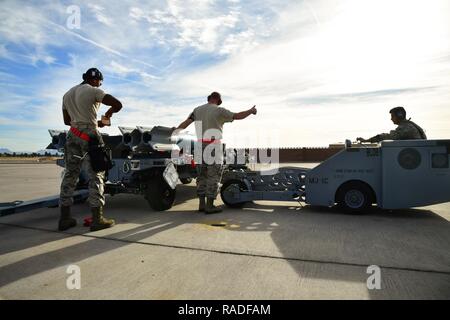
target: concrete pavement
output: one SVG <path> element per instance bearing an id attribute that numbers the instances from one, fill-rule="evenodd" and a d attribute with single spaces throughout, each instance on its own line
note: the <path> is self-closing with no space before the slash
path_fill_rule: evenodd
<path id="1" fill-rule="evenodd" d="M 107 198 L 107 215 L 116 219 L 117 227 L 92 233 L 80 224 L 89 214 L 88 204 L 75 205 L 72 210 L 80 225 L 66 233 L 56 232 L 58 209 L 46 208 L 0 218 L 0 297 L 4 299 L 200 299 L 416 299 L 450 299 L 450 204 L 390 212 L 375 209 L 361 216 L 345 215 L 333 209 L 312 207 L 286 202 L 257 202 L 242 209 L 225 209 L 223 213 L 209 216 L 196 212 L 195 184 L 178 186 L 176 205 L 168 212 L 153 212 L 141 196 L 119 195 Z M 10 180 L 10 188 L 1 187 L 0 202 L 16 200 L 29 189 L 13 188 L 14 184 L 40 191 L 37 197 L 57 194 L 60 174 L 54 165 L 35 165 L 35 178 L 26 182 L 19 179 Z M 66 289 L 67 265 L 76 264 L 81 268 L 81 290 Z M 381 290 L 369 290 L 366 285 L 368 265 L 378 265 L 381 269 Z M 19 165 L 9 165 L 9 172 L 26 170 Z M 39 175 L 52 177 L 40 183 Z M 4 177 L 4 165 L 0 165 L 0 177 Z"/>

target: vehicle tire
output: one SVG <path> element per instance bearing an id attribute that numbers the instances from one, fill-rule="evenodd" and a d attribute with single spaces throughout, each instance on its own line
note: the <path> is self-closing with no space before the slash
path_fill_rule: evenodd
<path id="1" fill-rule="evenodd" d="M 247 191 L 248 189 L 247 185 L 243 182 L 243 181 L 235 179 L 230 179 L 232 180 L 225 181 L 225 182 L 222 186 L 220 192 L 221 198 L 225 205 L 232 208 L 242 208 L 248 202 L 244 202 L 234 203 L 229 200 L 231 199 L 227 199 L 227 194 L 226 196 L 227 189 L 233 186 L 237 186 L 238 187 L 240 191 Z"/>
<path id="2" fill-rule="evenodd" d="M 151 208 L 157 211 L 164 211 L 170 209 L 173 205 L 175 198 L 176 190 L 172 189 L 162 177 L 156 177 L 148 182 L 147 188 L 145 193 L 145 197 L 149 204 Z"/>
<path id="3" fill-rule="evenodd" d="M 366 184 L 362 182 L 358 181 L 350 181 L 340 186 L 336 194 L 336 200 L 338 207 L 348 213 L 361 214 L 368 209 L 369 209 L 374 201 L 374 197 L 372 189 Z"/>
<path id="4" fill-rule="evenodd" d="M 180 180 L 182 183 L 183 184 L 189 184 L 194 180 L 190 177 L 186 178 L 180 178 Z"/>

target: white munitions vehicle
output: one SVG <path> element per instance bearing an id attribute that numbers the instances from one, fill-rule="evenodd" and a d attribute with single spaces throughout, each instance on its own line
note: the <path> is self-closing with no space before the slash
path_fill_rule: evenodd
<path id="1" fill-rule="evenodd" d="M 446 202 L 450 201 L 450 170 L 449 166 L 450 140 L 401 140 L 399 141 L 383 141 L 379 144 L 371 145 L 358 144 L 352 145 L 346 142 L 346 148 L 308 172 L 305 183 L 305 193 L 306 203 L 313 205 L 332 206 L 336 203 L 345 209 L 356 210 L 364 209 L 375 203 L 381 208 L 390 209 L 408 208 Z"/>
<path id="2" fill-rule="evenodd" d="M 336 204 L 347 211 L 362 211 L 375 204 L 384 209 L 396 209 L 430 205 L 450 201 L 450 170 L 449 166 L 450 140 L 417 140 L 385 141 L 375 144 L 352 144 L 347 140 L 344 149 L 312 169 L 293 167 L 281 167 L 276 174 L 245 170 L 232 170 L 224 175 L 221 196 L 225 204 L 231 207 L 239 207 L 249 201 L 258 200 L 287 201 L 298 201 L 313 205 L 332 207 Z"/>

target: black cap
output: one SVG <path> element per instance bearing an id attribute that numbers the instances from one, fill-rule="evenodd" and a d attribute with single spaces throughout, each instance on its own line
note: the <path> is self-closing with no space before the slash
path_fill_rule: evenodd
<path id="1" fill-rule="evenodd" d="M 222 103 L 221 97 L 220 93 L 216 92 L 212 92 L 208 97 L 207 100 L 209 101 L 211 99 L 218 99 L 218 105 L 221 105 Z"/>
<path id="2" fill-rule="evenodd" d="M 90 68 L 84 73 L 82 77 L 84 81 L 93 80 L 91 79 L 99 80 L 103 80 L 103 76 L 101 72 L 96 68 Z"/>
<path id="3" fill-rule="evenodd" d="M 399 118 L 404 119 L 406 119 L 406 111 L 403 107 L 399 106 L 394 108 L 389 111 L 390 113 L 395 115 Z"/>

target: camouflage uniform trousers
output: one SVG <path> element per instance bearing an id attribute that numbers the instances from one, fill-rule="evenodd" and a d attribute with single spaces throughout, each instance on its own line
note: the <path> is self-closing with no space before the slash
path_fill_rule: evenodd
<path id="1" fill-rule="evenodd" d="M 101 207 L 105 205 L 104 186 L 105 172 L 95 172 L 92 168 L 88 151 L 88 142 L 75 135 L 69 131 L 65 146 L 65 152 L 64 156 L 65 162 L 65 170 L 60 191 L 60 206 L 71 206 L 73 203 L 73 196 L 82 167 L 89 178 L 89 196 L 88 200 L 91 207 Z M 101 142 L 101 136 L 96 129 L 85 127 L 78 127 L 79 130 L 91 136 L 98 136 Z"/>
<path id="2" fill-rule="evenodd" d="M 209 165 L 205 164 L 201 164 L 197 166 L 198 176 L 196 180 L 197 186 L 197 193 L 199 197 L 204 197 L 216 199 L 219 189 L 219 185 L 221 178 L 222 168 L 222 164 L 213 164 Z"/>
<path id="3" fill-rule="evenodd" d="M 197 165 L 198 176 L 196 180 L 197 186 L 197 195 L 200 197 L 204 197 L 216 199 L 219 191 L 219 184 L 221 179 L 223 163 L 223 144 L 216 144 L 202 143 L 201 146 L 201 163 Z M 196 152 L 200 151 L 200 150 L 196 150 Z"/>

